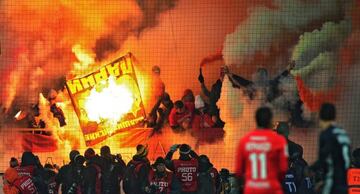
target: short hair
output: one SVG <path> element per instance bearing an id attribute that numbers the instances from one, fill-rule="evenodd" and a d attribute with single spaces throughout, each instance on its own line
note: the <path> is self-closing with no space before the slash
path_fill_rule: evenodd
<path id="1" fill-rule="evenodd" d="M 319 115 L 320 119 L 324 121 L 332 121 L 336 119 L 336 109 L 334 104 L 329 103 L 326 103 L 322 104 Z"/>
<path id="2" fill-rule="evenodd" d="M 355 149 L 352 153 L 352 155 L 355 159 L 356 158 L 360 157 L 360 148 Z"/>
<path id="3" fill-rule="evenodd" d="M 273 115 L 271 109 L 267 107 L 260 107 L 256 112 L 256 122 L 258 127 L 263 128 L 270 128 L 271 126 L 272 119 Z"/>
<path id="4" fill-rule="evenodd" d="M 175 108 L 180 108 L 180 109 L 184 107 L 184 103 L 180 100 L 176 101 L 174 105 L 175 105 Z"/>

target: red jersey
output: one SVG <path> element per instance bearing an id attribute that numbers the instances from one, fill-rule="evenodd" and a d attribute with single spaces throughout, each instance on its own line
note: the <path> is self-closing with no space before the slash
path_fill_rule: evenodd
<path id="1" fill-rule="evenodd" d="M 192 120 L 193 114 L 195 108 L 194 103 L 189 102 L 185 102 L 187 103 L 184 103 L 185 107 L 185 112 L 179 114 L 178 112 L 177 114 L 175 107 L 172 109 L 169 115 L 169 122 L 170 126 L 172 126 L 181 125 L 181 124 L 180 120 L 184 120 L 186 118 Z"/>
<path id="2" fill-rule="evenodd" d="M 23 175 L 29 176 L 33 176 L 35 168 L 34 166 L 19 166 L 15 168 L 18 173 L 19 176 L 25 176 Z"/>
<path id="3" fill-rule="evenodd" d="M 197 191 L 198 184 L 198 180 L 197 176 L 198 172 L 198 162 L 195 158 L 192 159 L 188 161 L 177 160 L 173 160 L 173 162 L 175 170 L 175 174 L 178 179 L 181 182 L 182 186 L 182 191 L 185 192 L 193 192 Z"/>
<path id="4" fill-rule="evenodd" d="M 34 184 L 30 176 L 24 175 L 22 176 L 21 176 L 17 179 L 14 181 L 13 185 L 19 190 L 21 194 L 36 194 L 38 193 Z"/>
<path id="5" fill-rule="evenodd" d="M 150 170 L 148 180 L 150 184 L 150 185 L 154 185 L 157 186 L 157 192 L 156 190 L 155 194 L 170 194 L 171 190 L 172 179 L 173 174 L 171 172 L 165 171 L 165 175 L 162 177 L 161 178 L 156 176 L 156 174 L 154 170 Z"/>
<path id="6" fill-rule="evenodd" d="M 236 172 L 237 176 L 245 178 L 244 194 L 283 194 L 281 183 L 285 176 L 285 174 L 288 168 L 288 162 L 287 143 L 285 138 L 272 131 L 269 129 L 264 129 L 262 130 L 256 130 L 251 132 L 241 139 L 238 147 L 237 154 Z"/>

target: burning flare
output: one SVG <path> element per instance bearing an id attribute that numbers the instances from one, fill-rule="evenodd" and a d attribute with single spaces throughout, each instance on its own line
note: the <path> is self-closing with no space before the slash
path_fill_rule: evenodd
<path id="1" fill-rule="evenodd" d="M 114 77 L 110 77 L 107 85 L 101 83 L 103 87 L 99 91 L 97 87 L 94 87 L 91 91 L 85 102 L 85 108 L 87 113 L 90 120 L 95 121 L 99 123 L 102 120 L 119 121 L 122 117 L 122 116 L 130 111 L 133 105 L 134 100 L 131 92 L 127 86 L 123 85 L 118 85 L 116 82 Z"/>

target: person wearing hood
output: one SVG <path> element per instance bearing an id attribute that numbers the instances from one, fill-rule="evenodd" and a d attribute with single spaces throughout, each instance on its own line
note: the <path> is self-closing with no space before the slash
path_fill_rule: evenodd
<path id="1" fill-rule="evenodd" d="M 19 176 L 18 172 L 13 168 L 10 167 L 5 171 L 4 176 L 4 184 L 3 188 L 4 194 L 38 194 L 38 191 L 31 177 L 27 175 Z"/>
<path id="2" fill-rule="evenodd" d="M 107 194 L 119 194 L 120 192 L 120 183 L 122 179 L 124 170 L 125 168 L 125 163 L 122 159 L 121 154 L 115 155 L 112 154 L 109 146 L 102 146 L 100 150 L 100 155 L 102 159 L 102 166 L 103 164 L 102 171 L 102 193 Z"/>
<path id="3" fill-rule="evenodd" d="M 199 172 L 198 177 L 199 187 L 198 194 L 215 194 L 219 193 L 220 189 L 220 179 L 219 174 L 216 168 L 214 168 L 208 157 L 205 155 L 200 155 L 198 160 L 199 162 Z"/>
<path id="4" fill-rule="evenodd" d="M 102 175 L 101 166 L 101 160 L 99 156 L 95 153 L 94 149 L 90 148 L 89 148 L 85 151 L 84 155 L 86 162 L 84 163 L 86 163 L 84 171 L 84 192 L 87 194 L 101 194 L 102 190 L 101 183 L 101 173 Z"/>
<path id="5" fill-rule="evenodd" d="M 136 146 L 136 153 L 133 157 L 131 161 L 127 164 L 123 182 L 123 190 L 124 190 L 126 194 L 142 194 L 146 193 L 144 188 L 148 185 L 148 180 L 149 172 L 151 168 L 150 163 L 147 157 L 149 151 L 147 145 L 144 145 L 140 144 Z"/>
<path id="6" fill-rule="evenodd" d="M 180 193 L 181 189 L 181 185 L 177 178 L 175 177 L 173 173 L 166 170 L 165 161 L 166 160 L 162 157 L 158 157 L 155 162 L 152 166 L 152 168 L 149 173 L 148 182 L 148 186 L 145 187 L 145 192 L 149 194 L 161 194 Z"/>
<path id="7" fill-rule="evenodd" d="M 79 151 L 75 150 L 72 150 L 69 155 L 70 160 L 69 164 L 65 165 L 64 166 L 60 168 L 59 172 L 56 178 L 57 185 L 61 185 L 61 193 L 67 194 L 76 192 L 76 190 L 82 190 L 83 174 L 84 168 L 83 164 L 85 160 L 85 158 L 84 157 L 80 155 Z"/>
<path id="8" fill-rule="evenodd" d="M 47 191 L 47 187 L 44 180 L 44 170 L 38 157 L 33 154 L 33 153 L 29 151 L 25 151 L 22 155 L 21 162 L 20 166 L 19 166 L 15 168 L 18 173 L 19 176 L 27 176 L 31 177 L 39 193 L 43 193 Z"/>
<path id="9" fill-rule="evenodd" d="M 176 144 L 172 146 L 171 146 L 170 150 L 167 154 L 165 158 L 165 163 L 167 168 L 172 171 L 181 183 L 182 187 L 182 193 L 188 194 L 192 194 L 197 192 L 198 188 L 198 179 L 197 175 L 199 170 L 198 157 L 198 155 L 193 151 L 189 145 L 185 144 L 180 145 Z M 173 155 L 178 149 L 180 153 L 179 159 L 176 159 L 172 160 Z"/>

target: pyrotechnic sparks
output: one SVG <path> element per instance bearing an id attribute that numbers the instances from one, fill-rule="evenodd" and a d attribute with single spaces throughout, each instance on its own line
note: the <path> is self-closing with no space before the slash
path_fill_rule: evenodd
<path id="1" fill-rule="evenodd" d="M 133 96 L 131 92 L 127 86 L 123 85 L 118 85 L 113 77 L 110 77 L 107 86 L 103 86 L 103 88 L 99 89 L 95 87 L 91 90 L 90 94 L 86 100 L 85 104 L 85 108 L 89 119 L 93 121 L 100 122 L 103 120 L 117 121 L 121 119 L 124 115 L 126 113 L 130 111 L 132 107 L 134 101 Z"/>

